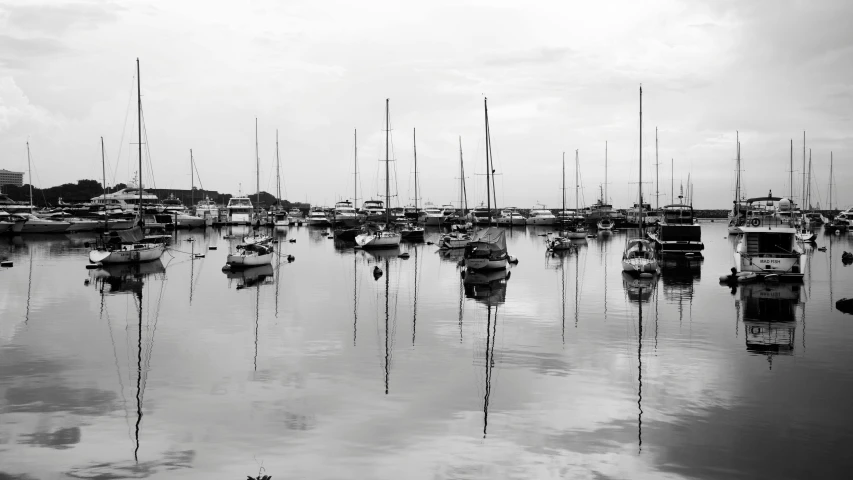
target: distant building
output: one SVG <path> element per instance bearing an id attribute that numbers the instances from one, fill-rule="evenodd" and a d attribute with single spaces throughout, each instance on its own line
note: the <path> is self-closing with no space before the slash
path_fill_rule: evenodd
<path id="1" fill-rule="evenodd" d="M 0 186 L 5 185 L 13 185 L 19 187 L 23 185 L 23 172 L 14 172 L 3 169 L 0 169 Z"/>

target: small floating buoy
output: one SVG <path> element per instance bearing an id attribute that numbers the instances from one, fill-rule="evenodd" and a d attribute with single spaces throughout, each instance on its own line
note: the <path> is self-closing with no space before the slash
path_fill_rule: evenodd
<path id="1" fill-rule="evenodd" d="M 513 264 L 517 264 L 518 262 L 518 261 L 517 257 L 509 256 L 509 260 L 508 258 L 509 263 Z"/>
<path id="2" fill-rule="evenodd" d="M 209 246 L 208 249 L 211 250 L 217 250 L 218 247 L 216 246 Z"/>
<path id="3" fill-rule="evenodd" d="M 411 256 L 410 255 L 408 252 L 404 252 L 400 254 L 399 253 L 398 258 L 407 259 Z"/>
<path id="4" fill-rule="evenodd" d="M 101 267 L 102 265 L 99 263 L 90 263 L 86 265 L 86 269 L 96 269 Z M 4 264 L 3 266 L 5 266 Z"/>
<path id="5" fill-rule="evenodd" d="M 288 262 L 289 263 L 293 262 L 295 259 L 296 258 L 292 255 L 288 255 L 286 258 Z"/>
<path id="6" fill-rule="evenodd" d="M 224 272 L 232 271 L 231 270 L 231 265 L 229 264 L 227 264 L 223 266 L 221 270 Z"/>
<path id="7" fill-rule="evenodd" d="M 205 258 L 205 254 L 200 254 L 196 253 L 198 254 L 194 254 L 194 258 Z"/>
<path id="8" fill-rule="evenodd" d="M 195 240 L 195 239 L 191 237 L 187 239 L 184 241 L 190 242 L 194 242 Z"/>
<path id="9" fill-rule="evenodd" d="M 289 239 L 290 244 L 291 243 L 295 243 L 296 241 L 296 239 Z"/>
<path id="10" fill-rule="evenodd" d="M 818 247 L 817 249 L 818 251 L 825 252 L 827 249 L 827 247 Z"/>
<path id="11" fill-rule="evenodd" d="M 85 279 L 84 281 L 84 285 L 86 286 L 90 285 L 90 281 L 89 279 Z"/>
<path id="12" fill-rule="evenodd" d="M 428 245 L 432 245 L 435 243 L 431 241 L 427 241 L 426 244 Z"/>
<path id="13" fill-rule="evenodd" d="M 375 266 L 373 271 L 373 275 L 376 280 L 382 276 L 383 275 L 383 271 L 377 266 Z"/>

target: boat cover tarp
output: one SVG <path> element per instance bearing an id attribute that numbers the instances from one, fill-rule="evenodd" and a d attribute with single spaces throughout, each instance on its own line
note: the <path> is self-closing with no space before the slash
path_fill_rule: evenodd
<path id="1" fill-rule="evenodd" d="M 495 252 L 506 252 L 507 250 L 505 235 L 505 230 L 495 227 L 489 227 L 475 232 L 470 242 L 473 243 L 484 243 L 489 244 L 490 251 Z"/>
<path id="2" fill-rule="evenodd" d="M 144 233 L 141 227 L 137 226 L 129 229 L 114 231 L 110 233 L 111 237 L 117 237 L 124 243 L 134 243 L 141 242 L 145 237 Z"/>

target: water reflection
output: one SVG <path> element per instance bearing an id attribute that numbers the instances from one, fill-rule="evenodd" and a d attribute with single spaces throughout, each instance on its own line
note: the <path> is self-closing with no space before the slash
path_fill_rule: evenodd
<path id="1" fill-rule="evenodd" d="M 644 326 L 643 307 L 643 303 L 649 303 L 656 287 L 658 279 L 656 275 L 650 275 L 635 277 L 623 271 L 622 275 L 625 292 L 630 303 L 636 303 L 638 311 L 637 358 L 638 363 L 637 372 L 638 387 L 637 392 L 638 422 L 638 450 L 642 453 L 642 417 L 643 413 L 642 402 L 642 373 L 642 364 L 643 330 Z"/>
<path id="2" fill-rule="evenodd" d="M 165 268 L 159 259 L 155 261 L 138 264 L 125 264 L 105 265 L 95 270 L 90 270 L 90 277 L 101 296 L 101 314 L 106 313 L 105 295 L 129 294 L 133 296 L 137 323 L 136 390 L 136 411 L 134 460 L 137 461 L 140 448 L 140 432 L 143 416 L 143 402 L 154 343 L 154 336 L 159 318 L 159 309 L 164 291 L 165 282 L 161 282 L 161 289 L 154 305 L 153 323 L 149 314 L 149 323 L 146 328 L 150 333 L 149 339 L 143 343 L 143 294 L 146 279 L 154 275 L 165 273 Z M 110 324 L 110 334 L 112 339 L 112 332 Z M 113 339 L 114 353 L 115 344 Z"/>
<path id="3" fill-rule="evenodd" d="M 506 301 L 506 287 L 511 272 L 500 270 L 489 272 L 465 272 L 463 283 L 466 297 L 473 299 L 477 302 L 485 304 L 487 312 L 486 325 L 486 339 L 484 357 L 484 364 L 485 372 L 484 376 L 483 429 L 483 437 L 486 437 L 488 425 L 488 414 L 492 385 L 492 375 L 495 364 L 495 342 L 497 333 L 498 313 L 498 307 Z"/>
<path id="4" fill-rule="evenodd" d="M 740 286 L 740 298 L 738 302 L 738 311 L 742 312 L 742 319 L 745 331 L 747 351 L 767 357 L 769 368 L 771 368 L 774 355 L 793 355 L 795 341 L 797 309 L 805 306 L 802 300 L 802 285 L 796 283 L 790 284 L 755 283 Z"/>

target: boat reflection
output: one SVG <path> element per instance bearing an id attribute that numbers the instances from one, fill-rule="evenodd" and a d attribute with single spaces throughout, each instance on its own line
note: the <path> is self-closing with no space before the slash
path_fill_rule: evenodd
<path id="1" fill-rule="evenodd" d="M 740 297 L 737 306 L 742 315 L 745 331 L 747 351 L 757 354 L 766 355 L 772 369 L 772 356 L 793 354 L 796 331 L 796 318 L 798 309 L 804 307 L 802 285 L 786 283 L 754 283 L 740 286 Z"/>
<path id="2" fill-rule="evenodd" d="M 637 303 L 643 302 L 648 303 L 658 283 L 658 275 L 653 275 L 636 277 L 623 271 L 622 273 L 623 285 L 629 301 Z"/>
<path id="3" fill-rule="evenodd" d="M 503 271 L 495 271 L 479 272 L 469 271 L 464 273 L 463 285 L 466 297 L 486 305 L 487 314 L 486 323 L 486 339 L 484 357 L 484 365 L 483 430 L 483 438 L 487 434 L 489 406 L 492 384 L 492 373 L 495 366 L 495 349 L 498 319 L 498 307 L 506 301 L 506 286 L 511 272 Z"/>
<path id="4" fill-rule="evenodd" d="M 271 264 L 262 265 L 240 269 L 222 269 L 229 281 L 229 288 L 232 280 L 237 280 L 237 290 L 241 289 L 255 287 L 274 283 L 274 270 Z"/>
<path id="5" fill-rule="evenodd" d="M 143 296 L 145 281 L 148 277 L 165 273 L 165 267 L 158 258 L 154 261 L 136 264 L 120 264 L 104 265 L 97 269 L 89 271 L 90 279 L 101 295 L 101 313 L 107 315 L 107 322 L 114 348 L 115 344 L 105 297 L 109 295 L 128 294 L 133 295 L 137 323 L 136 360 L 134 368 L 137 372 L 136 387 L 136 417 L 134 439 L 134 460 L 138 461 L 140 446 L 140 432 L 143 416 L 143 404 L 144 396 L 154 343 L 154 338 L 159 317 L 160 305 L 165 288 L 165 275 L 156 302 L 152 309 L 153 316 L 149 314 L 145 330 L 150 332 L 150 338 L 143 340 Z M 115 354 L 117 368 L 118 370 L 118 358 Z"/>

